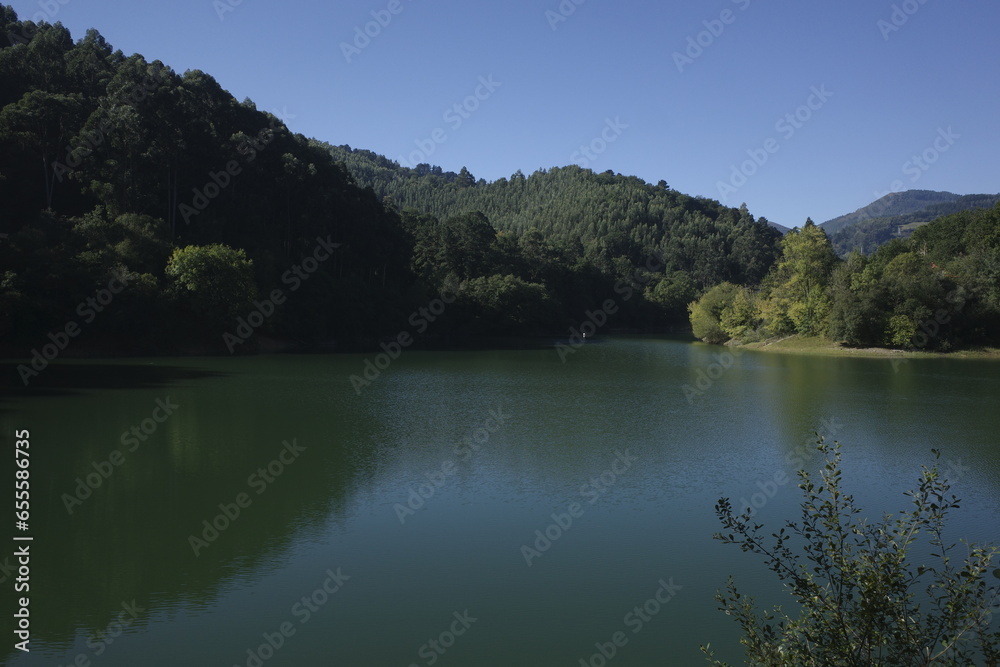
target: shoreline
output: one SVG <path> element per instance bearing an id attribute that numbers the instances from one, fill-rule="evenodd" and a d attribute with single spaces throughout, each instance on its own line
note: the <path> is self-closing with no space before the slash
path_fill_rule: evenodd
<path id="1" fill-rule="evenodd" d="M 902 350 L 876 347 L 858 348 L 845 347 L 839 343 L 819 337 L 807 337 L 796 334 L 791 336 L 744 344 L 726 344 L 740 349 L 782 354 L 802 354 L 816 356 L 826 356 L 868 358 L 904 358 L 908 359 L 921 358 L 1000 360 L 1000 348 L 978 348 L 962 349 L 948 352 L 917 350 Z"/>
<path id="2" fill-rule="evenodd" d="M 108 359 L 220 357 L 248 358 L 271 355 L 355 354 L 379 353 L 383 351 L 382 345 L 390 345 L 396 341 L 396 336 L 369 337 L 364 339 L 314 341 L 310 342 L 278 338 L 259 334 L 246 342 L 251 344 L 228 353 L 225 347 L 207 342 L 188 342 L 167 348 L 155 345 L 146 347 L 132 342 L 82 342 L 60 348 L 54 358 L 46 358 L 47 361 L 68 360 L 82 361 Z M 572 326 L 561 330 L 505 335 L 463 334 L 429 334 L 415 340 L 403 349 L 427 351 L 508 350 L 547 347 L 572 339 Z M 694 339 L 689 331 L 676 327 L 668 331 L 624 327 L 610 330 L 593 338 L 588 338 L 587 342 L 607 337 L 622 337 L 646 335 Z M 30 348 L 7 343 L 0 343 L 0 363 L 30 363 L 35 351 L 41 352 L 49 342 L 43 339 Z"/>
<path id="3" fill-rule="evenodd" d="M 147 358 L 178 359 L 204 357 L 225 357 L 248 358 L 273 355 L 347 354 L 368 354 L 382 351 L 374 341 L 355 341 L 351 344 L 339 345 L 333 343 L 305 345 L 291 341 L 261 337 L 256 347 L 236 354 L 230 354 L 209 345 L 189 345 L 170 350 L 115 349 L 104 344 L 80 345 L 72 349 L 62 350 L 54 361 L 78 361 Z M 851 348 L 821 337 L 811 337 L 794 334 L 750 343 L 728 342 L 720 346 L 746 351 L 754 351 L 778 354 L 797 354 L 813 356 L 892 359 L 938 358 L 951 359 L 1000 360 L 1000 348 L 971 348 L 946 352 L 917 350 L 903 350 L 877 347 Z M 471 336 L 458 341 L 449 336 L 432 336 L 409 349 L 427 351 L 453 351 L 535 349 L 551 346 L 567 340 L 566 333 L 561 334 L 508 336 Z M 603 338 L 650 336 L 672 339 L 687 339 L 691 332 L 660 332 L 620 329 L 586 342 L 596 342 Z M 31 356 L 18 356 L 10 346 L 0 347 L 0 364 L 30 363 Z M 691 336 L 690 343 L 701 343 Z"/>

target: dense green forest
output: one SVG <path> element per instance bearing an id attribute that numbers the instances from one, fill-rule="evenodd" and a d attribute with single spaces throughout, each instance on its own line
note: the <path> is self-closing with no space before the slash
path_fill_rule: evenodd
<path id="1" fill-rule="evenodd" d="M 117 52 L 93 29 L 76 42 L 62 25 L 20 21 L 11 7 L 0 5 L 0 196 L 4 205 L 0 241 L 0 337 L 7 353 L 22 356 L 62 352 L 72 341 L 75 353 L 253 351 L 266 342 L 301 345 L 371 346 L 412 328 L 427 342 L 469 335 L 561 334 L 611 297 L 620 305 L 608 328 L 659 328 L 687 324 L 686 303 L 720 280 L 758 284 L 778 258 L 781 233 L 749 213 L 633 178 L 569 167 L 489 183 L 427 166 L 387 195 L 376 194 L 380 169 L 390 178 L 399 166 L 371 155 L 373 174 L 358 182 L 332 147 L 290 131 L 280 118 L 235 99 L 209 75 L 196 69 L 179 75 L 163 63 Z M 443 312 L 424 318 L 425 306 L 448 302 Z"/>
<path id="2" fill-rule="evenodd" d="M 769 243 L 774 236 L 746 224 L 753 221 L 744 208 L 734 220 L 733 209 L 722 208 L 717 201 L 692 197 L 674 191 L 662 179 L 655 187 L 636 177 L 628 177 L 608 171 L 600 174 L 575 166 L 538 171 L 526 177 L 519 172 L 491 183 L 475 178 L 464 166 L 458 174 L 425 163 L 409 169 L 374 153 L 345 146 L 327 146 L 333 156 L 346 167 L 362 187 L 371 187 L 389 206 L 417 209 L 442 219 L 471 210 L 482 211 L 499 230 L 521 233 L 533 227 L 555 242 L 581 242 L 585 245 L 633 246 L 645 253 L 656 252 L 671 266 L 699 272 L 696 281 L 707 286 L 725 278 L 758 282 L 764 272 L 755 261 L 761 239 Z M 759 225 L 769 224 L 766 218 L 760 217 Z M 743 223 L 733 232 L 732 223 Z"/>
<path id="3" fill-rule="evenodd" d="M 969 195 L 961 196 L 953 195 L 954 198 L 930 204 L 911 212 L 895 214 L 881 213 L 883 206 L 877 202 L 865 209 L 871 209 L 872 213 L 879 212 L 875 217 L 863 218 L 841 227 L 835 232 L 831 232 L 826 222 L 821 226 L 831 234 L 830 238 L 837 256 L 845 257 L 855 250 L 867 255 L 874 253 L 880 246 L 896 238 L 907 238 L 919 226 L 943 216 L 975 208 L 990 208 L 1000 201 L 1000 195 Z"/>
<path id="4" fill-rule="evenodd" d="M 798 334 L 820 336 L 848 345 L 948 351 L 960 347 L 996 345 L 1000 340 L 1000 202 L 990 209 L 975 209 L 944 216 L 915 230 L 909 239 L 895 239 L 883 245 L 870 257 L 854 251 L 846 260 L 839 260 L 824 230 L 808 221 L 803 228 L 793 230 L 782 240 L 782 257 L 758 288 L 723 282 L 707 291 L 691 308 L 691 319 L 695 335 L 709 342 L 723 342 L 732 339 L 748 342 L 781 335 Z"/>

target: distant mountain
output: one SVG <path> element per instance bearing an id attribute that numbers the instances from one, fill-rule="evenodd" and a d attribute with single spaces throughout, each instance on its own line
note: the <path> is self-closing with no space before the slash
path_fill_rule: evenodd
<path id="1" fill-rule="evenodd" d="M 785 234 L 792 229 L 769 220 L 767 220 L 768 224 L 783 234 Z"/>
<path id="2" fill-rule="evenodd" d="M 894 201 L 885 197 L 859 211 L 875 212 L 881 210 L 904 210 L 908 207 L 929 199 L 928 195 L 942 195 L 942 199 L 913 211 L 893 214 L 885 213 L 876 217 L 860 218 L 841 227 L 831 234 L 825 222 L 824 227 L 830 235 L 831 242 L 838 255 L 845 257 L 856 249 L 864 254 L 871 254 L 880 246 L 895 238 L 907 238 L 919 227 L 944 216 L 972 209 L 990 208 L 1000 201 L 1000 195 L 981 194 L 958 196 L 951 193 L 936 193 L 924 191 L 911 191 L 897 195 L 918 194 L 917 196 Z M 842 220 L 851 216 L 842 216 L 833 221 Z"/>
<path id="3" fill-rule="evenodd" d="M 851 213 L 834 218 L 819 225 L 828 235 L 832 235 L 845 227 L 875 218 L 879 218 L 903 215 L 920 211 L 931 205 L 954 201 L 960 197 L 955 193 L 921 190 L 910 190 L 901 192 L 890 193 L 870 204 Z"/>

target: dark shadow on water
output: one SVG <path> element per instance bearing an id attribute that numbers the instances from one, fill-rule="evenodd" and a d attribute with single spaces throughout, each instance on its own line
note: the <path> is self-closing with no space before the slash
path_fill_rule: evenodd
<path id="1" fill-rule="evenodd" d="M 69 396 L 45 429 L 32 427 L 33 469 L 39 471 L 41 493 L 31 498 L 36 542 L 47 546 L 32 555 L 32 568 L 45 584 L 32 592 L 32 649 L 39 664 L 71 664 L 73 646 L 113 626 L 123 603 L 133 601 L 142 611 L 126 630 L 139 633 L 160 614 L 168 617 L 180 609 L 195 615 L 211 608 L 237 577 L 249 582 L 280 567 L 300 540 L 310 545 L 337 533 L 356 496 L 375 485 L 369 480 L 379 464 L 379 443 L 386 440 L 387 423 L 372 417 L 346 393 L 317 407 L 305 407 L 291 395 L 271 396 L 268 381 L 249 372 L 212 372 L 188 366 L 135 360 L 124 362 L 66 362 L 49 367 L 24 388 L 14 363 L 0 363 L 1 412 L 14 414 L 25 405 L 53 396 Z M 180 411 L 133 451 L 85 430 L 76 419 L 95 415 L 117 436 L 115 406 L 86 396 L 104 390 L 135 389 L 146 394 L 138 401 L 140 412 L 126 414 L 124 423 L 136 423 L 147 414 L 161 387 L 184 383 Z M 263 467 L 273 468 L 284 449 L 285 428 L 272 425 L 288 418 L 287 440 L 302 442 L 306 463 L 287 464 L 262 487 L 249 481 Z M 215 521 L 221 504 L 230 503 L 242 492 L 253 502 L 213 537 L 202 522 Z M 125 459 L 109 473 L 99 473 L 115 450 Z M 0 620 L 0 633 L 11 637 L 15 619 Z M 0 652 L 0 664 L 5 664 L 15 651 L 10 644 Z M 13 478 L 12 456 L 0 469 L 7 479 Z M 83 413 L 73 405 L 76 394 L 83 395 Z M 192 536 L 208 537 L 207 544 L 192 543 Z M 124 664 L 101 658 L 88 664 Z M 216 384 L 194 382 L 214 378 L 228 378 Z M 12 552 L 0 556 L 1 571 Z M 94 657 L 92 646 L 82 652 Z"/>
<path id="2" fill-rule="evenodd" d="M 441 352 L 454 352 L 508 350 L 539 350 L 552 348 L 555 344 L 554 339 L 547 337 L 496 337 L 474 336 L 465 337 L 456 335 L 449 336 L 428 337 L 415 343 L 408 349 Z M 382 349 L 376 349 L 377 353 Z"/>
<path id="3" fill-rule="evenodd" d="M 570 345 L 574 346 L 602 344 L 614 341 L 642 341 L 649 340 L 690 343 L 696 340 L 689 332 L 671 333 L 648 332 L 625 330 L 612 330 L 582 339 L 573 338 L 565 334 L 544 336 L 522 336 L 492 337 L 476 336 L 465 338 L 458 336 L 448 336 L 423 340 L 409 349 L 443 352 L 506 350 L 552 350 L 558 345 Z"/>
<path id="4" fill-rule="evenodd" d="M 154 364 L 66 363 L 51 364 L 36 376 L 31 376 L 26 387 L 18 370 L 19 363 L 1 362 L 0 367 L 0 411 L 4 411 L 2 405 L 21 397 L 28 398 L 49 397 L 73 395 L 92 390 L 109 389 L 139 389 L 165 386 L 181 381 L 220 377 L 227 374 L 218 372 L 179 366 L 159 365 Z"/>

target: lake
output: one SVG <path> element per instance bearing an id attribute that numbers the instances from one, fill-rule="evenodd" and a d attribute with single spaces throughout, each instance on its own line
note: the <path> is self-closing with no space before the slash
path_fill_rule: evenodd
<path id="1" fill-rule="evenodd" d="M 999 365 L 987 361 L 944 359 L 884 360 L 740 352 L 661 337 L 603 338 L 561 355 L 550 345 L 505 351 L 407 351 L 362 387 L 366 359 L 385 367 L 387 359 L 355 354 L 66 362 L 46 369 L 27 393 L 9 391 L 0 405 L 4 434 L 31 431 L 31 654 L 3 647 L 9 665 L 449 665 L 598 665 L 703 664 L 698 645 L 711 641 L 721 659 L 739 660 L 738 629 L 712 599 L 729 575 L 762 600 L 782 601 L 774 578 L 754 556 L 715 541 L 714 503 L 722 496 L 753 503 L 769 528 L 797 515 L 796 456 L 814 471 L 821 463 L 812 445 L 816 430 L 843 442 L 845 485 L 871 517 L 906 508 L 904 495 L 938 447 L 964 506 L 951 519 L 952 537 L 1000 542 Z M 4 568 L 5 588 L 15 575 Z"/>

